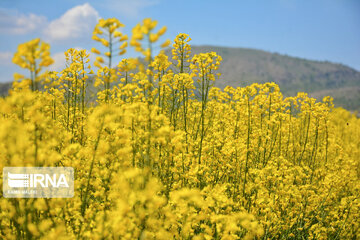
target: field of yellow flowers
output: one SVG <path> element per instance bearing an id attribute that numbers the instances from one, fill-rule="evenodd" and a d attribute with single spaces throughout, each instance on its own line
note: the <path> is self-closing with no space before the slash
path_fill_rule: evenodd
<path id="1" fill-rule="evenodd" d="M 145 19 L 133 28 L 131 38 L 121 32 L 123 25 L 115 18 L 99 20 L 92 35 L 98 46 L 90 51 L 97 56 L 94 64 L 90 65 L 90 54 L 83 50 L 70 49 L 64 54 L 68 65 L 60 72 L 47 72 L 43 69 L 52 64 L 49 45 L 37 39 L 20 45 L 12 61 L 30 72 L 28 76 L 14 75 L 15 81 L 9 96 L 0 99 L 0 168 L 12 166 L 66 166 L 75 168 L 75 196 L 69 199 L 53 198 L 21 199 L 0 197 L 0 239 L 358 239 L 360 235 L 360 120 L 346 110 L 334 108 L 330 96 L 319 101 L 301 93 L 294 97 L 284 97 L 275 83 L 257 84 L 241 88 L 227 87 L 223 90 L 212 86 L 221 75 L 217 71 L 223 58 L 213 52 L 191 56 L 190 36 L 181 33 L 174 39 L 170 58 L 162 51 L 154 57 L 154 52 L 168 47 L 171 43 L 160 39 L 167 27 L 158 27 L 155 20 Z M 95 84 L 99 90 L 94 101 L 89 101 L 87 88 L 95 71 Z M 119 63 L 118 56 L 124 55 L 130 46 L 144 55 L 141 59 L 123 58 Z"/>

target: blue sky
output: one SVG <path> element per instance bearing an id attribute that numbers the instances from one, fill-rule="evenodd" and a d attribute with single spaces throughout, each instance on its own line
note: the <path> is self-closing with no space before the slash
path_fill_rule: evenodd
<path id="1" fill-rule="evenodd" d="M 18 44 L 39 37 L 51 44 L 51 52 L 56 62 L 52 68 L 59 70 L 64 63 L 63 51 L 72 47 L 89 49 L 94 46 L 99 47 L 98 43 L 91 40 L 91 34 L 97 19 L 102 18 L 116 17 L 126 25 L 123 31 L 129 34 L 133 26 L 144 18 L 150 17 L 159 21 L 159 26 L 167 25 L 168 30 L 164 38 L 173 39 L 179 33 L 187 33 L 191 36 L 193 45 L 211 45 L 254 48 L 308 59 L 341 63 L 354 68 L 360 71 L 360 1 L 356 0 L 256 0 L 220 1 L 210 0 L 199 1 L 134 0 L 104 0 L 100 1 L 68 0 L 0 0 L 0 82 L 11 81 L 13 72 L 24 72 L 19 68 L 10 62 Z M 127 56 L 132 56 L 136 53 L 130 51 Z"/>

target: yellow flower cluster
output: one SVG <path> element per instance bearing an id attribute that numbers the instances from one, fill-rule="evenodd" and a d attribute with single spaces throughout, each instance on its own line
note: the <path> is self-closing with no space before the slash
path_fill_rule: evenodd
<path id="1" fill-rule="evenodd" d="M 107 48 L 107 51 L 102 54 L 98 49 L 94 48 L 91 49 L 92 52 L 98 55 L 94 64 L 98 69 L 96 81 L 95 86 L 104 85 L 104 89 L 105 101 L 108 101 L 109 95 L 110 84 L 115 81 L 116 77 L 116 71 L 112 68 L 114 59 L 112 58 L 117 55 L 122 55 L 126 53 L 126 48 L 128 45 L 128 36 L 119 31 L 120 28 L 125 27 L 118 19 L 114 18 L 107 19 L 100 19 L 97 25 L 95 26 L 92 39 L 101 43 L 105 47 Z M 103 56 L 107 58 L 107 62 L 104 62 Z M 107 66 L 102 67 L 102 64 L 106 64 Z M 104 38 L 100 38 L 103 34 Z"/>
<path id="2" fill-rule="evenodd" d="M 33 91 L 39 89 L 38 82 L 44 77 L 40 75 L 43 67 L 47 67 L 53 63 L 53 59 L 50 56 L 50 45 L 44 42 L 40 42 L 39 37 L 28 42 L 19 45 L 15 54 L 12 61 L 21 67 L 29 70 L 31 75 L 30 78 L 27 79 L 23 76 L 19 74 L 14 75 L 15 80 L 25 80 Z M 17 88 L 17 84 L 15 82 L 15 89 Z"/>
<path id="3" fill-rule="evenodd" d="M 7 166 L 68 166 L 75 168 L 75 196 L 70 199 L 0 199 L 0 239 L 228 239 L 357 239 L 360 233 L 360 119 L 346 110 L 334 108 L 330 96 L 321 101 L 308 97 L 306 93 L 299 93 L 293 97 L 284 97 L 276 83 L 255 84 L 245 87 L 219 89 L 213 86 L 222 58 L 215 53 L 202 53 L 191 57 L 190 37 L 183 33 L 176 37 L 170 57 L 161 52 L 145 64 L 136 59 L 121 59 L 116 68 L 100 67 L 97 77 L 104 80 L 111 75 L 114 85 L 98 92 L 96 100 L 87 92 L 91 69 L 87 52 L 70 49 L 65 53 L 67 67 L 59 73 L 49 72 L 44 79 L 44 91 L 31 91 L 25 87 L 20 87 L 5 98 L 0 98 L 0 168 Z M 147 19 L 133 29 L 132 45 L 140 49 L 143 37 L 148 36 L 151 44 L 156 37 L 151 34 L 158 22 Z M 101 34 L 100 26 L 115 34 L 120 25 L 117 20 L 101 20 L 95 32 Z"/>
<path id="4" fill-rule="evenodd" d="M 156 33 L 153 32 L 156 27 L 158 23 L 156 20 L 153 20 L 149 18 L 145 18 L 142 23 L 135 26 L 132 31 L 132 37 L 130 43 L 131 46 L 135 47 L 135 50 L 142 53 L 145 57 L 146 60 L 148 61 L 152 60 L 152 49 L 151 44 L 157 42 L 161 36 L 165 33 L 167 29 L 166 26 L 163 27 Z M 142 46 L 141 41 L 145 39 L 143 38 L 146 38 L 148 43 L 149 43 L 149 47 L 145 48 Z M 161 44 L 161 48 L 165 48 L 166 47 L 170 44 L 170 40 L 166 40 L 165 42 Z"/>
<path id="5" fill-rule="evenodd" d="M 188 34 L 180 33 L 182 34 L 178 34 L 174 40 L 173 48 L 172 51 L 173 59 L 178 61 L 177 67 L 180 68 L 180 72 L 183 72 L 184 70 L 184 63 L 190 61 L 187 59 L 189 59 L 191 52 L 191 47 L 189 43 L 191 40 L 191 39 Z"/>

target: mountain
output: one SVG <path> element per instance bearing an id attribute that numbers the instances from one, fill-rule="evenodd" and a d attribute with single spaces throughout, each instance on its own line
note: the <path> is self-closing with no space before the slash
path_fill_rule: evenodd
<path id="1" fill-rule="evenodd" d="M 281 90 L 285 96 L 292 96 L 299 92 L 307 92 L 311 96 L 319 99 L 325 96 L 329 95 L 333 97 L 336 106 L 340 106 L 353 111 L 360 111 L 360 72 L 341 64 L 326 62 L 308 60 L 259 50 L 243 48 L 236 48 L 209 46 L 192 46 L 192 54 L 197 54 L 203 52 L 208 52 L 213 51 L 218 53 L 223 59 L 219 69 L 222 74 L 220 78 L 214 85 L 222 88 L 228 85 L 235 87 L 240 86 L 245 86 L 254 83 L 274 82 L 279 84 Z"/>
<path id="2" fill-rule="evenodd" d="M 224 58 L 219 70 L 222 74 L 220 78 L 215 84 L 218 87 L 223 88 L 228 85 L 235 87 L 249 85 L 253 83 L 275 82 L 280 85 L 281 90 L 285 96 L 292 96 L 299 92 L 307 92 L 312 97 L 319 99 L 328 95 L 333 97 L 335 106 L 340 106 L 351 111 L 360 111 L 360 72 L 341 64 L 334 63 L 308 60 L 259 50 L 243 48 L 235 48 L 211 46 L 192 46 L 192 55 L 204 52 L 216 52 Z M 0 96 L 6 95 L 10 85 L 9 83 L 0 83 Z"/>
<path id="3" fill-rule="evenodd" d="M 12 84 L 8 82 L 4 83 L 1 83 L 0 81 L 0 97 L 6 97 L 4 96 L 8 95 L 8 90 L 10 89 L 11 85 Z"/>

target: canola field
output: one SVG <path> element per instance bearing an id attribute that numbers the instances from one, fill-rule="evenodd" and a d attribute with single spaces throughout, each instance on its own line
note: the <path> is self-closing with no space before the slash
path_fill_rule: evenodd
<path id="1" fill-rule="evenodd" d="M 133 28 L 131 37 L 122 33 L 123 24 L 114 18 L 99 21 L 93 32 L 94 46 L 90 54 L 84 50 L 70 49 L 63 55 L 67 62 L 66 68 L 59 72 L 47 72 L 45 68 L 52 64 L 49 45 L 38 39 L 20 44 L 12 62 L 28 70 L 28 75 L 14 74 L 15 80 L 9 96 L 0 99 L 0 167 L 73 167 L 75 171 L 75 196 L 69 199 L 55 198 L 0 198 L 0 239 L 235 239 L 360 239 L 360 120 L 348 111 L 334 107 L 331 98 L 315 99 L 308 97 L 305 92 L 293 97 L 284 97 L 276 83 L 255 84 L 240 88 L 227 87 L 222 90 L 212 85 L 222 77 L 218 70 L 222 57 L 213 52 L 191 56 L 191 38 L 186 34 L 180 34 L 172 41 L 161 39 L 166 30 L 151 19 L 145 19 Z M 125 58 L 126 50 L 131 47 L 141 53 L 143 59 Z M 92 100 L 87 90 L 92 81 L 98 91 Z M 160 50 L 170 47 L 170 57 Z M 92 64 L 89 59 L 96 55 L 96 61 Z"/>

